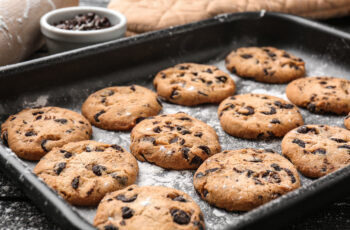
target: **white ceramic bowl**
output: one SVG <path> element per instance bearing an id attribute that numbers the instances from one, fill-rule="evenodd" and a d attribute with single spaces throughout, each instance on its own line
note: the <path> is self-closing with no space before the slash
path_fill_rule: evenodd
<path id="1" fill-rule="evenodd" d="M 126 19 L 124 15 L 119 12 L 100 7 L 91 7 L 71 7 L 54 10 L 42 16 L 40 23 L 42 32 L 45 36 L 50 53 L 55 53 L 65 51 L 90 45 L 120 38 L 125 36 L 126 26 Z M 102 17 L 107 17 L 112 25 L 111 27 L 97 30 L 79 31 L 68 30 L 60 29 L 52 25 L 55 23 L 59 23 L 60 21 L 72 18 L 79 14 L 84 14 L 92 12 Z"/>

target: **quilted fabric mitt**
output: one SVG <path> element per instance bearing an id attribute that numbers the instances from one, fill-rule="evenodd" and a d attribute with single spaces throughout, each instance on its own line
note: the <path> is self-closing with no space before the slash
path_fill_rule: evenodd
<path id="1" fill-rule="evenodd" d="M 350 0 L 194 0 L 111 0 L 108 8 L 119 11 L 126 15 L 128 22 L 128 35 L 131 35 L 164 28 L 171 26 L 184 24 L 205 19 L 224 13 L 228 13 L 265 10 L 269 11 L 289 13 L 311 18 L 321 19 L 342 16 L 350 13 Z"/>

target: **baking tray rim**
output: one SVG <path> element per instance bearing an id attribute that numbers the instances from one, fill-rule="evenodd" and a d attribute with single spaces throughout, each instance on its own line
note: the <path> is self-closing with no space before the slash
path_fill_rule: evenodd
<path id="1" fill-rule="evenodd" d="M 7 78 L 14 74 L 29 71 L 58 63 L 70 61 L 74 59 L 105 52 L 110 50 L 137 44 L 182 33 L 187 33 L 205 27 L 222 23 L 227 23 L 237 20 L 257 19 L 265 17 L 271 17 L 286 20 L 290 22 L 300 24 L 350 41 L 350 34 L 337 29 L 332 28 L 313 21 L 296 16 L 279 13 L 273 13 L 267 12 L 262 15 L 262 12 L 251 12 L 219 15 L 213 18 L 201 21 L 154 32 L 150 32 L 130 38 L 125 38 L 66 52 L 37 59 L 16 64 L 0 67 L 0 78 Z M 51 189 L 46 184 L 40 180 L 28 169 L 23 168 L 23 162 L 14 155 L 1 151 L 0 160 L 0 170 L 14 179 L 15 183 L 19 184 L 23 191 L 30 190 L 34 190 L 40 194 L 34 194 L 33 191 L 26 194 L 43 210 L 51 207 L 57 210 L 49 210 L 50 216 L 54 222 L 63 224 L 73 229 L 96 229 L 84 219 L 78 212 L 74 211 L 74 207 L 65 202 Z M 350 166 L 347 166 L 298 189 L 242 215 L 238 218 L 242 219 L 237 223 L 226 227 L 242 228 L 260 219 L 263 219 L 274 213 L 287 208 L 308 198 L 341 182 L 342 180 L 350 178 Z M 54 211 L 59 211 L 58 221 L 54 217 Z M 268 213 L 263 211 L 267 209 L 274 209 Z M 45 201 L 43 206 L 40 202 Z M 24 171 L 28 170 L 28 173 Z"/>

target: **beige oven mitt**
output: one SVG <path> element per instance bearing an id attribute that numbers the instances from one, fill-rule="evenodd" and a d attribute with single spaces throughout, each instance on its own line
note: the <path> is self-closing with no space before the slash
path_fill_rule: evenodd
<path id="1" fill-rule="evenodd" d="M 76 6 L 79 4 L 79 0 L 0 0 L 0 66 L 18 62 L 26 58 L 43 45 L 43 39 L 40 30 L 40 20 L 41 16 L 55 8 L 60 8 L 70 6 Z"/>
<path id="2" fill-rule="evenodd" d="M 108 8 L 119 11 L 127 17 L 128 23 L 128 35 L 132 35 L 149 31 L 165 28 L 170 26 L 179 25 L 212 17 L 219 14 L 228 13 L 265 10 L 269 11 L 289 13 L 311 18 L 321 19 L 342 16 L 350 13 L 350 0 L 111 0 Z"/>

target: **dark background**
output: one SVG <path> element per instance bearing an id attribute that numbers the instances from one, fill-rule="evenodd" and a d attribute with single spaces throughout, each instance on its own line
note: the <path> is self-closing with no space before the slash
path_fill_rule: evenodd
<path id="1" fill-rule="evenodd" d="M 55 230 L 60 228 L 55 225 L 39 210 L 38 210 L 19 188 L 15 186 L 6 178 L 4 174 L 0 171 L 0 229 L 34 229 L 32 230 L 50 229 Z M 301 219 L 291 219 L 284 229 L 291 230 L 310 230 L 327 229 L 337 230 L 350 229 L 350 195 L 347 197 L 338 198 L 334 203 L 327 205 L 321 209 L 317 210 Z M 350 33 L 350 16 L 341 18 L 328 20 L 321 22 Z M 109 0 L 80 0 L 81 5 L 93 5 L 106 6 Z"/>

